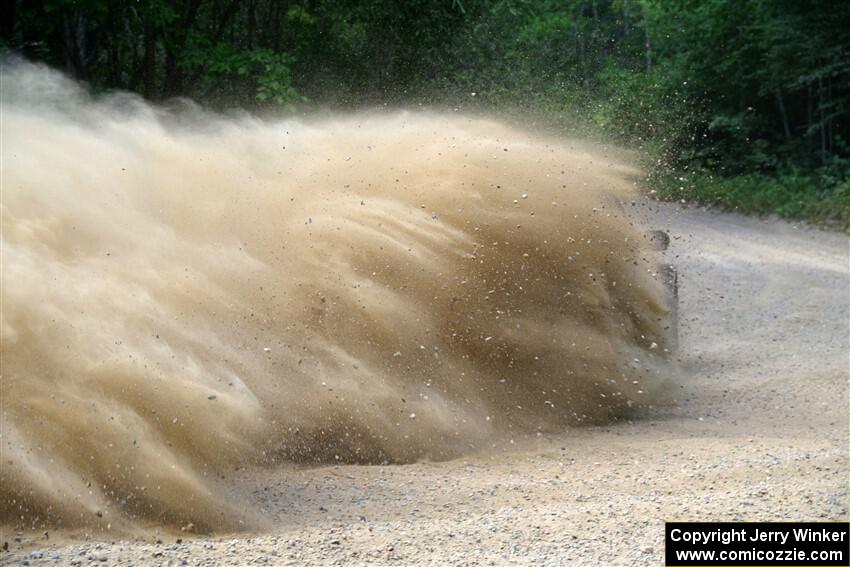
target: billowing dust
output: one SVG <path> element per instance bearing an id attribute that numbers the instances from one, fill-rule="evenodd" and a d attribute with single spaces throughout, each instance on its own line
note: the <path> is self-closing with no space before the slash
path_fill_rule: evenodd
<path id="1" fill-rule="evenodd" d="M 25 527 L 67 526 L 93 528 L 193 524 L 198 530 L 235 529 L 254 520 L 220 488 L 234 467 L 270 466 L 287 462 L 406 462 L 418 459 L 446 459 L 518 435 L 626 417 L 653 403 L 662 382 L 668 308 L 642 229 L 632 226 L 626 211 L 635 170 L 600 151 L 455 113 L 391 112 L 273 121 L 208 114 L 194 108 L 166 111 L 124 94 L 94 100 L 69 81 L 44 69 L 17 64 L 2 69 L 2 466 L 0 477 L 0 522 Z"/>

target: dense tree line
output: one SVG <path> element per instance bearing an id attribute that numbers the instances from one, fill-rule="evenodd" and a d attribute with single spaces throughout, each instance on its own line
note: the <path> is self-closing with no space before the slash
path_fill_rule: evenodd
<path id="1" fill-rule="evenodd" d="M 118 88 L 135 91 L 154 101 L 184 95 L 214 106 L 306 108 L 411 103 L 526 109 L 562 116 L 623 142 L 642 146 L 665 165 L 684 171 L 785 175 L 817 172 L 817 183 L 846 191 L 850 159 L 850 2 L 837 0 L 81 0 L 11 0 L 2 4 L 2 41 L 7 49 L 61 68 L 99 90 Z"/>

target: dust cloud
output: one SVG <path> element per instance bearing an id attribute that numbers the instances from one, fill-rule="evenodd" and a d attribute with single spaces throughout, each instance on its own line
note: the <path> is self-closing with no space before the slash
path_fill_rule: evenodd
<path id="1" fill-rule="evenodd" d="M 25 528 L 129 529 L 134 526 L 194 526 L 198 531 L 238 529 L 255 521 L 223 488 L 234 468 L 293 463 L 391 463 L 450 458 L 519 435 L 626 417 L 654 403 L 663 388 L 668 307 L 647 240 L 626 214 L 636 170 L 597 149 L 454 113 L 389 112 L 275 121 L 214 115 L 192 107 L 167 111 L 122 93 L 93 99 L 71 81 L 41 67 L 7 63 L 2 72 L 2 336 L 0 522 Z"/>

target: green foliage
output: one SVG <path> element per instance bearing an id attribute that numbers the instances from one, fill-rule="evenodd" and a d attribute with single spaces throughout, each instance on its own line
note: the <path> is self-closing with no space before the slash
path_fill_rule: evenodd
<path id="1" fill-rule="evenodd" d="M 191 37 L 182 53 L 180 63 L 184 69 L 191 71 L 199 71 L 200 80 L 206 82 L 207 92 L 216 93 L 216 85 L 223 83 L 229 85 L 230 94 L 237 93 L 249 94 L 242 101 L 253 93 L 253 97 L 256 102 L 276 105 L 290 111 L 295 110 L 294 103 L 308 101 L 293 87 L 291 69 L 294 58 L 286 53 L 281 53 L 265 48 L 245 50 L 226 42 L 211 44 L 205 37 Z M 211 94 L 211 99 L 217 95 Z"/>
<path id="2" fill-rule="evenodd" d="M 294 102 L 306 102 L 307 98 L 298 94 L 293 86 L 290 68 L 294 58 L 285 54 L 276 53 L 267 49 L 261 49 L 247 53 L 246 63 L 257 65 L 260 69 L 251 75 L 255 77 L 257 82 L 256 99 L 260 101 L 270 101 L 282 106 L 290 111 L 294 110 Z M 249 74 L 249 68 L 248 64 L 244 64 L 237 70 L 241 74 Z"/>
<path id="3" fill-rule="evenodd" d="M 653 184 L 658 197 L 667 200 L 693 202 L 749 214 L 776 214 L 789 220 L 806 220 L 837 227 L 850 233 L 850 176 L 837 183 L 824 171 L 809 174 L 789 173 L 781 175 L 745 174 L 725 177 L 702 170 L 688 174 L 667 175 Z"/>
<path id="4" fill-rule="evenodd" d="M 643 150 L 647 150 L 657 159 L 662 156 L 667 163 L 692 161 L 695 157 L 692 152 L 686 152 L 687 148 L 693 147 L 691 140 L 692 125 L 690 108 L 686 99 L 682 97 L 675 84 L 671 84 L 670 74 L 661 66 L 642 73 L 634 73 L 610 64 L 599 75 L 602 95 L 591 116 L 594 125 L 609 136 Z"/>

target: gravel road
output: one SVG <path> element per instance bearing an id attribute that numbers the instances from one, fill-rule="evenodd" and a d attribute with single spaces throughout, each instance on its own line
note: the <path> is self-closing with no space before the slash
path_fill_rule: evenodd
<path id="1" fill-rule="evenodd" d="M 521 439 L 455 461 L 398 466 L 343 466 L 234 473 L 232 490 L 269 521 L 264 532 L 204 538 L 186 533 L 150 533 L 128 541 L 80 540 L 81 536 L 1 533 L 10 550 L 0 552 L 0 564 L 59 565 L 299 565 L 312 564 L 463 565 L 659 565 L 662 561 L 664 520 L 848 520 L 850 465 L 848 402 L 848 301 L 850 297 L 850 256 L 847 235 L 767 220 L 639 201 L 633 207 L 653 227 L 668 230 L 672 240 L 667 256 L 680 272 L 680 367 L 670 403 L 643 420 Z"/>

